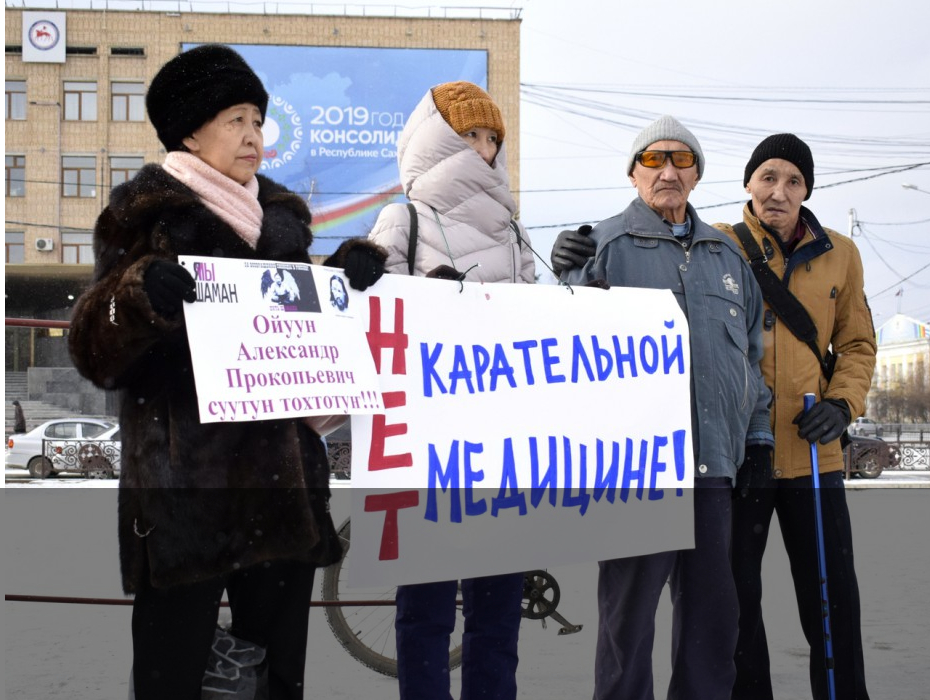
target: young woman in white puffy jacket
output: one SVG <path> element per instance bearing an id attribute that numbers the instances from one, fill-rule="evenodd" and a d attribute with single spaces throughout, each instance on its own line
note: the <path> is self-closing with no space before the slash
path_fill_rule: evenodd
<path id="1" fill-rule="evenodd" d="M 533 255 L 525 229 L 513 219 L 517 207 L 510 190 L 503 149 L 505 130 L 500 110 L 484 90 L 469 82 L 452 82 L 433 87 L 415 108 L 398 141 L 398 159 L 402 186 L 416 213 L 416 244 L 412 260 L 408 260 L 412 213 L 405 204 L 390 204 L 382 210 L 368 238 L 387 251 L 386 269 L 392 273 L 486 282 L 534 283 L 535 275 Z M 523 585 L 523 573 L 465 579 L 461 583 L 465 620 L 461 700 L 515 700 L 517 656 Z M 458 581 L 399 586 L 397 593 L 396 630 L 400 700 L 451 700 L 449 668 L 449 638 L 455 623 Z"/>

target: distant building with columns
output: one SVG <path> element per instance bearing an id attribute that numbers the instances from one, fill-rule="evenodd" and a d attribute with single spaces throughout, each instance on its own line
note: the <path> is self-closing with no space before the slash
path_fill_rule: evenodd
<path id="1" fill-rule="evenodd" d="M 876 336 L 878 347 L 872 389 L 891 390 L 913 382 L 921 373 L 925 381 L 930 363 L 930 324 L 912 318 L 902 314 L 897 314 L 877 329 Z"/>

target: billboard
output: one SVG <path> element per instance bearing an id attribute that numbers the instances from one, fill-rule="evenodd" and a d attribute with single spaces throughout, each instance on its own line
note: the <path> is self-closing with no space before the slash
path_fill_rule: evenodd
<path id="1" fill-rule="evenodd" d="M 308 199 L 313 216 L 314 243 L 310 252 L 316 255 L 332 253 L 345 238 L 367 235 L 382 207 L 403 197 L 396 159 L 396 143 L 406 119 L 430 87 L 448 81 L 467 80 L 487 88 L 487 51 L 483 50 L 371 48 L 259 45 L 232 45 L 259 75 L 270 96 L 263 133 L 265 154 L 260 172 Z M 197 44 L 183 44 L 183 51 Z"/>

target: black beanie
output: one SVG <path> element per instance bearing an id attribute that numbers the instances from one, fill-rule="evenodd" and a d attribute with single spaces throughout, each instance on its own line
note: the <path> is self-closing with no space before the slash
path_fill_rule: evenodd
<path id="1" fill-rule="evenodd" d="M 150 120 L 155 128 L 159 139 L 169 152 L 183 150 L 183 140 L 215 117 L 220 111 L 241 103 L 249 103 L 258 106 L 264 121 L 268 99 L 268 95 L 258 77 L 239 54 L 229 47 L 218 44 L 206 44 L 180 54 L 166 63 L 153 79 L 146 95 L 146 106 Z"/>
<path id="2" fill-rule="evenodd" d="M 753 174 L 760 165 L 770 159 L 782 159 L 792 163 L 798 168 L 803 176 L 807 191 L 805 202 L 811 195 L 814 183 L 814 164 L 811 151 L 807 144 L 796 136 L 789 133 L 769 135 L 754 150 L 745 168 L 744 175 L 744 187 L 748 184 Z"/>

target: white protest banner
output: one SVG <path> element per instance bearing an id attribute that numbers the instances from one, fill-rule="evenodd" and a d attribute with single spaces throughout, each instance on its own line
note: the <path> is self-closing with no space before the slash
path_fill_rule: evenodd
<path id="1" fill-rule="evenodd" d="M 183 305 L 193 363 L 201 422 L 246 421 L 303 416 L 379 412 L 383 410 L 378 380 L 360 320 L 348 306 L 348 288 L 339 270 L 306 264 L 189 256 L 179 256 L 179 262 L 191 271 L 196 281 L 197 302 Z"/>
<path id="2" fill-rule="evenodd" d="M 347 562 L 349 586 L 361 587 L 455 579 L 693 547 L 691 420 L 688 329 L 682 312 L 670 291 L 615 288 L 610 290 L 533 285 L 464 283 L 387 275 L 368 291 L 365 326 L 384 398 L 385 414 L 352 418 L 352 539 Z"/>

